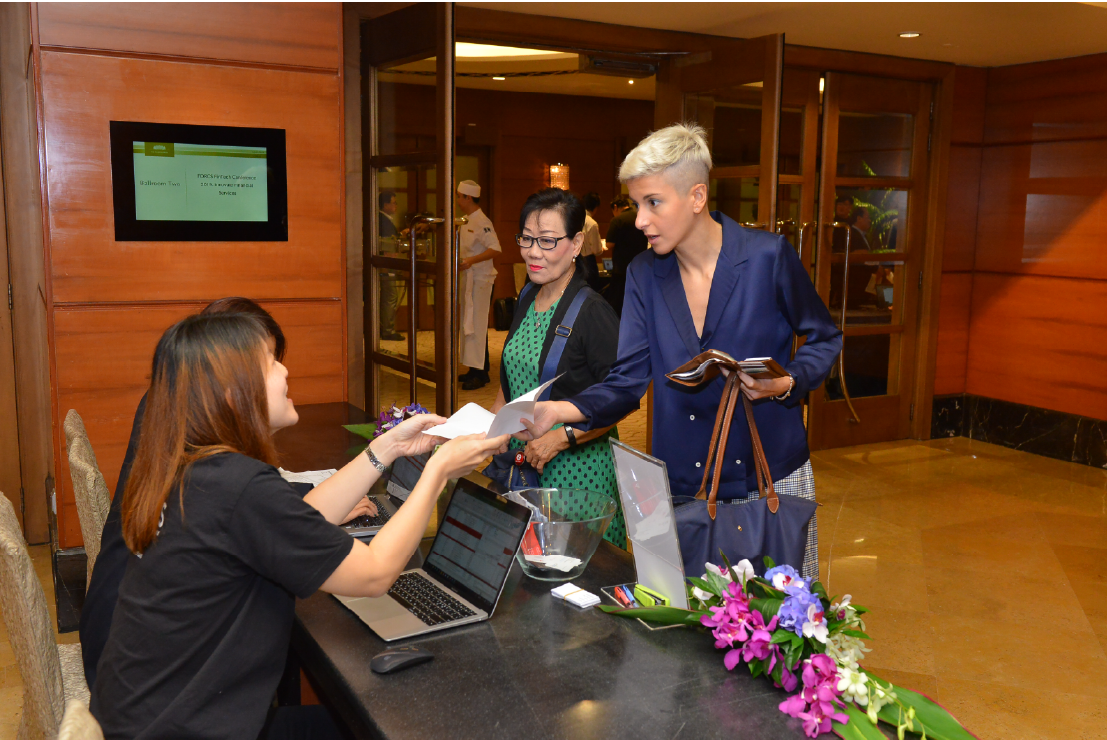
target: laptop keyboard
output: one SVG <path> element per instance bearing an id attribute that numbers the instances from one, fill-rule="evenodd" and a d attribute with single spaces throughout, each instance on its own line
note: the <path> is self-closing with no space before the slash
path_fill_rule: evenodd
<path id="1" fill-rule="evenodd" d="M 387 593 L 391 596 L 427 625 L 431 626 L 476 615 L 473 611 L 432 582 L 418 573 L 402 573 Z"/>
<path id="2" fill-rule="evenodd" d="M 346 523 L 345 527 L 356 529 L 382 526 L 390 520 L 390 513 L 377 501 L 377 506 L 378 512 L 376 516 L 362 515 Z"/>

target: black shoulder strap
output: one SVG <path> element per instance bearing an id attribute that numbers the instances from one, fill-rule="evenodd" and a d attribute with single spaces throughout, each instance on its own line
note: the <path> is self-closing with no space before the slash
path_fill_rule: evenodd
<path id="1" fill-rule="evenodd" d="M 574 325 L 583 304 L 594 292 L 589 286 L 582 286 L 575 296 L 561 323 L 554 330 L 555 334 L 542 369 L 540 382 L 543 384 L 554 378 L 562 355 L 573 330 Z M 546 388 L 537 401 L 548 401 L 553 386 Z"/>

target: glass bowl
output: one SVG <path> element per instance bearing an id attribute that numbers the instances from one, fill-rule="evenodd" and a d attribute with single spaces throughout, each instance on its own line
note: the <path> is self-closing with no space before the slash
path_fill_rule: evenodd
<path id="1" fill-rule="evenodd" d="M 508 497 L 532 509 L 532 519 L 517 555 L 522 570 L 529 577 L 546 581 L 568 581 L 583 573 L 617 510 L 615 498 L 607 494 L 578 489 L 564 489 L 542 488 L 513 491 Z"/>

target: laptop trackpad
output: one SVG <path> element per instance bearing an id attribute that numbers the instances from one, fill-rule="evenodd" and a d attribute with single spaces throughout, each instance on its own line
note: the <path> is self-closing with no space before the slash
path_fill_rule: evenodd
<path id="1" fill-rule="evenodd" d="M 420 631 L 426 628 L 425 624 L 391 597 L 386 595 L 379 597 L 365 597 L 346 602 L 345 606 L 352 611 L 381 637 L 386 640 Z"/>

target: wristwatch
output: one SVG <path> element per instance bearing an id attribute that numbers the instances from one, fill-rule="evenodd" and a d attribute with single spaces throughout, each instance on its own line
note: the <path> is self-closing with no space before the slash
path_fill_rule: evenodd
<path id="1" fill-rule="evenodd" d="M 387 471 L 387 467 L 375 455 L 370 446 L 367 445 L 366 450 L 367 457 L 370 462 L 381 474 L 385 474 Z"/>
<path id="2" fill-rule="evenodd" d="M 572 427 L 568 426 L 564 426 L 563 428 L 566 434 L 568 441 L 569 449 L 573 449 L 577 447 L 577 441 L 575 435 L 575 431 Z"/>

